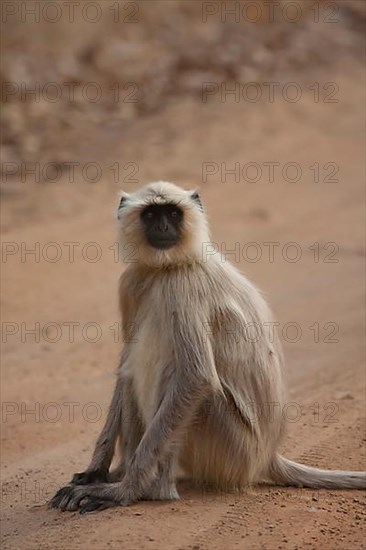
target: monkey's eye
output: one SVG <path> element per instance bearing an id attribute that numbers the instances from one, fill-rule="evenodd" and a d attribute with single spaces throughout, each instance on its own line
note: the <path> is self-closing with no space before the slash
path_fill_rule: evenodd
<path id="1" fill-rule="evenodd" d="M 148 219 L 152 219 L 153 217 L 153 212 L 150 211 L 146 213 L 146 218 Z"/>
<path id="2" fill-rule="evenodd" d="M 181 209 L 173 207 L 169 209 L 168 214 L 169 218 L 176 223 L 180 221 L 182 218 L 183 217 L 183 213 Z"/>

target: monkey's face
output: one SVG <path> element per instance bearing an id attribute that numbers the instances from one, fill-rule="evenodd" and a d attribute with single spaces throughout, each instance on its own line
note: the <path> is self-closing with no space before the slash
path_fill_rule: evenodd
<path id="1" fill-rule="evenodd" d="M 132 263 L 138 262 L 152 266 L 164 266 L 201 260 L 205 242 L 210 242 L 206 218 L 198 194 L 191 191 L 187 191 L 167 182 L 156 182 L 146 186 L 134 193 L 130 194 L 123 193 L 118 210 L 118 217 L 120 225 L 120 234 L 121 256 L 122 260 Z"/>
<path id="2" fill-rule="evenodd" d="M 140 216 L 147 242 L 154 248 L 158 250 L 168 250 L 178 244 L 182 235 L 184 212 L 178 205 L 171 203 L 169 204 L 152 204 L 145 207 L 141 212 Z"/>

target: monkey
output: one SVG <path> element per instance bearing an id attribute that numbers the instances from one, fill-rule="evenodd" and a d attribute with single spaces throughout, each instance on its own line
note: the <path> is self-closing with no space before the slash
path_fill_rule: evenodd
<path id="1" fill-rule="evenodd" d="M 122 193 L 118 210 L 120 249 L 133 245 L 134 255 L 121 276 L 119 286 L 119 304 L 122 316 L 122 328 L 125 336 L 134 325 L 134 338 L 125 338 L 118 368 L 116 385 L 106 421 L 98 440 L 89 466 L 85 471 L 74 475 L 70 483 L 58 491 L 49 503 L 50 507 L 84 513 L 119 506 L 128 506 L 140 500 L 178 500 L 177 482 L 180 468 L 194 482 L 220 488 L 239 488 L 255 483 L 268 483 L 285 486 L 317 488 L 365 488 L 366 472 L 324 470 L 296 463 L 281 456 L 277 450 L 285 432 L 283 408 L 287 402 L 283 366 L 284 360 L 278 335 L 261 330 L 255 339 L 241 332 L 238 327 L 263 327 L 272 320 L 272 314 L 261 292 L 216 250 L 211 241 L 207 217 L 198 191 L 188 191 L 166 181 L 150 183 L 134 193 Z M 111 462 L 118 448 L 120 456 L 118 465 L 111 471 Z"/>

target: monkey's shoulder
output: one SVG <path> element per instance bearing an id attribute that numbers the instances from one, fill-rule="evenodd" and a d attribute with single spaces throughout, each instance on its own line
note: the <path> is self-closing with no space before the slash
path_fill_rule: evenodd
<path id="1" fill-rule="evenodd" d="M 126 269 L 121 277 L 119 291 L 122 310 L 132 306 L 138 309 L 147 300 L 152 304 L 156 301 L 163 305 L 169 305 L 174 308 L 180 303 L 195 306 L 206 306 L 213 307 L 234 305 L 234 309 L 245 307 L 248 310 L 254 309 L 266 313 L 268 309 L 266 303 L 258 289 L 240 272 L 228 262 L 224 262 L 219 257 L 205 262 L 199 262 L 175 266 L 169 269 L 144 269 L 132 266 Z"/>

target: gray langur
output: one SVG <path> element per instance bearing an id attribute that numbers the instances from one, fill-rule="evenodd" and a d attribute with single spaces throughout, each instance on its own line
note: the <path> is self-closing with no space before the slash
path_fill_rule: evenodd
<path id="1" fill-rule="evenodd" d="M 272 318 L 266 302 L 252 283 L 212 249 L 206 217 L 198 194 L 165 182 L 155 182 L 130 195 L 123 193 L 118 212 L 121 246 L 133 246 L 134 253 L 120 280 L 119 296 L 124 335 L 134 326 L 134 338 L 127 338 L 121 356 L 113 398 L 104 427 L 98 439 L 90 465 L 83 473 L 76 474 L 68 485 L 59 490 L 50 502 L 50 506 L 64 510 L 79 510 L 83 513 L 119 505 L 126 506 L 143 499 L 167 500 L 179 498 L 176 487 L 177 469 L 181 468 L 194 481 L 225 489 L 239 488 L 255 482 L 268 482 L 280 485 L 317 488 L 365 488 L 366 474 L 361 472 L 323 470 L 299 464 L 283 457 L 277 452 L 284 430 L 283 408 L 286 402 L 282 366 L 283 360 L 278 337 L 263 330 L 258 338 L 247 338 L 240 329 L 247 326 L 264 327 Z M 109 471 L 118 440 L 121 457 L 116 469 Z"/>

